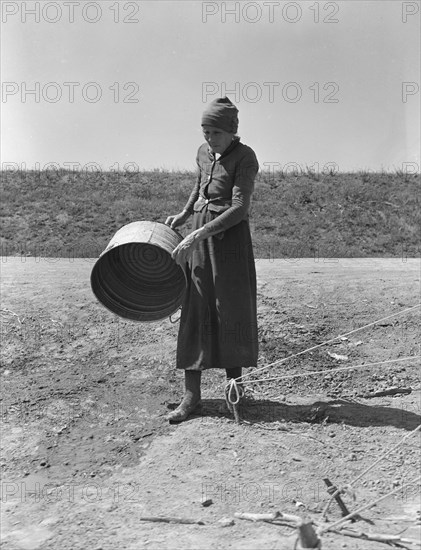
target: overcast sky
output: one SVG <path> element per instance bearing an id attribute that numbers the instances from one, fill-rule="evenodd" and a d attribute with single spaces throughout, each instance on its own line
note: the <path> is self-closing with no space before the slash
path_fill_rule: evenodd
<path id="1" fill-rule="evenodd" d="M 96 162 L 104 170 L 121 167 L 194 169 L 197 148 L 203 142 L 200 125 L 202 110 L 215 98 L 226 94 L 239 107 L 239 136 L 255 150 L 262 167 L 314 166 L 321 169 L 329 162 L 341 171 L 365 169 L 398 169 L 405 163 L 420 168 L 420 23 L 419 2 L 382 1 L 290 2 L 213 2 L 189 1 L 89 2 L 84 0 L 61 2 L 2 2 L 2 163 L 15 163 L 28 169 L 54 162 L 63 167 Z"/>

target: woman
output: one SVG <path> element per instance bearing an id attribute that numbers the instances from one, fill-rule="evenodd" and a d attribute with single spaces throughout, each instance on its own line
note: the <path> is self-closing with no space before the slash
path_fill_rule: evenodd
<path id="1" fill-rule="evenodd" d="M 248 218 L 248 213 L 258 167 L 256 156 L 251 148 L 241 143 L 236 133 L 238 126 L 238 110 L 228 97 L 215 99 L 203 113 L 201 125 L 206 142 L 199 148 L 197 156 L 198 175 L 196 184 L 182 212 L 167 218 L 166 223 L 173 228 L 181 226 L 193 214 L 192 232 L 174 249 L 173 257 L 178 264 L 187 264 L 188 285 L 182 309 L 179 328 L 176 367 L 185 370 L 185 393 L 181 404 L 166 417 L 172 423 L 182 421 L 201 406 L 201 371 L 211 368 L 225 369 L 228 380 L 241 378 L 242 367 L 256 366 L 258 350 L 256 304 L 256 274 Z"/>

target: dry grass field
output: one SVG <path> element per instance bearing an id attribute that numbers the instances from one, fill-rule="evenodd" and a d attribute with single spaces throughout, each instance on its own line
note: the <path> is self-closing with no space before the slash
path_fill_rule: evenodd
<path id="1" fill-rule="evenodd" d="M 420 176 L 397 173 L 369 173 L 319 174 L 308 171 L 301 175 L 261 172 L 257 178 L 250 219 L 256 258 L 339 257 L 415 257 L 419 256 L 420 198 Z M 44 257 L 97 257 L 117 230 L 127 223 L 139 220 L 164 221 L 168 215 L 176 213 L 184 206 L 195 180 L 194 173 L 166 172 L 160 171 L 132 173 L 93 172 L 75 173 L 62 170 L 37 172 L 3 172 L 1 192 L 2 200 L 1 214 L 2 218 L 1 255 L 22 255 Z"/>

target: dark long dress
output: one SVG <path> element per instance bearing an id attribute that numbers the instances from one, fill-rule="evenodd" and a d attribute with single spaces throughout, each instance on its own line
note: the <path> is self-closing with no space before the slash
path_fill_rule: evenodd
<path id="1" fill-rule="evenodd" d="M 257 364 L 258 347 L 256 301 L 256 273 L 251 239 L 248 221 L 242 220 L 219 235 L 214 236 L 201 241 L 193 253 L 188 266 L 188 284 L 180 320 L 177 353 L 177 368 L 192 370 L 202 370 L 213 368 L 251 367 Z M 210 211 L 194 212 L 193 223 L 193 230 L 201 227 L 216 217 Z"/>

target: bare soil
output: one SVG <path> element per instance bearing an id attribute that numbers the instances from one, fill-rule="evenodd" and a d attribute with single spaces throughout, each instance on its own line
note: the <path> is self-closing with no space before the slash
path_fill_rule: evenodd
<path id="1" fill-rule="evenodd" d="M 293 550 L 298 532 L 290 527 L 236 519 L 235 512 L 261 513 L 279 511 L 310 518 L 316 525 L 327 525 L 322 513 L 329 499 L 323 478 L 344 487 L 420 424 L 421 398 L 419 361 L 410 358 L 419 355 L 419 309 L 406 310 L 418 304 L 420 287 L 419 259 L 335 259 L 257 260 L 260 367 L 279 362 L 258 373 L 248 369 L 247 398 L 240 411 L 242 424 L 236 424 L 223 401 L 223 373 L 213 369 L 203 374 L 204 411 L 179 425 L 168 425 L 164 416 L 181 399 L 183 374 L 173 368 L 178 324 L 169 320 L 139 325 L 113 316 L 94 299 L 89 282 L 93 259 L 8 257 L 2 259 L 2 462 L 2 549 L 7 550 L 26 549 L 254 549 Z M 342 496 L 351 512 L 419 476 L 419 433 L 410 436 Z M 362 518 L 348 527 L 370 533 L 397 534 L 410 539 L 420 539 L 420 484 L 411 484 L 361 514 Z M 387 545 L 328 532 L 322 536 L 322 549 L 379 549 Z M 140 518 L 168 516 L 204 522 L 200 524 L 154 523 Z M 407 393 L 371 397 L 370 393 L 391 388 L 407 389 Z M 330 522 L 342 517 L 335 501 L 326 514 Z M 333 369 L 363 364 L 367 367 L 337 371 Z M 314 346 L 341 335 L 337 340 L 321 347 Z M 314 350 L 285 359 L 309 348 Z M 368 365 L 398 359 L 399 362 Z"/>

